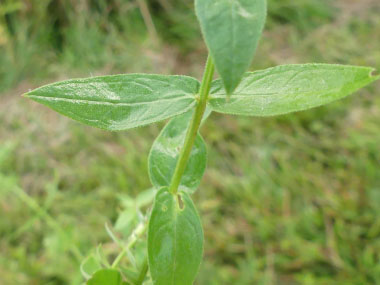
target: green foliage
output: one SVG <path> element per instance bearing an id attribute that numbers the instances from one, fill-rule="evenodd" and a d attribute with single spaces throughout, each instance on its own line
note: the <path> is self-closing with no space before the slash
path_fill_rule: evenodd
<path id="1" fill-rule="evenodd" d="M 134 199 L 126 195 L 118 195 L 121 202 L 123 209 L 119 214 L 115 222 L 114 226 L 115 230 L 127 236 L 132 232 L 134 228 L 138 225 L 140 216 L 142 215 L 143 208 L 150 205 L 154 199 L 155 195 L 157 191 L 154 187 L 140 192 Z"/>
<path id="2" fill-rule="evenodd" d="M 156 196 L 151 215 L 149 224 L 148 237 L 148 245 L 149 265 L 150 271 L 154 284 L 161 285 L 191 285 L 196 277 L 201 261 L 203 253 L 203 233 L 200 219 L 193 203 L 189 195 L 185 192 L 179 192 L 176 196 L 169 192 L 167 186 L 159 190 Z"/>
<path id="3" fill-rule="evenodd" d="M 149 157 L 149 173 L 152 184 L 158 188 L 165 186 L 169 186 L 179 157 L 181 148 L 179 146 L 184 144 L 187 129 L 193 112 L 189 112 L 171 119 L 171 120 L 162 131 L 153 144 Z M 180 188 L 185 191 L 192 193 L 198 188 L 206 168 L 207 160 L 207 149 L 204 141 L 200 134 L 198 134 L 191 152 L 189 160 L 181 180 Z"/>
<path id="4" fill-rule="evenodd" d="M 254 116 L 271 116 L 289 113 L 304 110 L 323 105 L 342 98 L 351 94 L 380 78 L 380 76 L 373 76 L 374 68 L 318 64 L 307 64 L 305 65 L 286 65 L 246 74 L 238 88 L 232 94 L 232 98 L 226 100 L 226 93 L 220 80 L 215 81 L 212 87 L 211 94 L 210 105 L 214 111 L 223 113 L 239 115 Z"/>
<path id="5" fill-rule="evenodd" d="M 98 271 L 97 271 L 89 281 L 88 279 L 87 285 L 127 285 L 127 283 L 122 281 L 122 279 L 121 274 L 116 270 L 106 269 L 102 269 Z"/>
<path id="6" fill-rule="evenodd" d="M 312 145 L 318 134 L 324 134 L 323 129 L 326 129 L 326 137 L 331 136 L 330 126 L 344 120 L 351 129 L 361 125 L 358 120 L 362 115 L 344 116 L 344 109 L 337 109 L 336 115 L 322 116 L 332 109 L 323 108 L 316 111 L 310 115 L 302 113 L 288 117 L 283 117 L 269 121 L 260 120 L 255 127 L 255 136 L 249 137 L 245 136 L 239 137 L 245 130 L 245 134 L 252 132 L 252 123 L 241 119 L 225 121 L 218 127 L 224 131 L 222 137 L 220 132 L 209 133 L 207 138 L 218 151 L 223 154 L 224 158 L 213 165 L 207 183 L 197 195 L 209 198 L 204 203 L 200 203 L 200 208 L 210 216 L 206 218 L 208 228 L 214 228 L 216 233 L 207 231 L 210 246 L 216 251 L 211 251 L 210 256 L 223 256 L 213 264 L 211 260 L 205 264 L 198 281 L 201 284 L 228 284 L 277 283 L 277 278 L 283 282 L 297 282 L 311 284 L 326 283 L 331 280 L 332 276 L 337 279 L 361 284 L 378 280 L 377 259 L 376 261 L 377 244 L 372 245 L 363 252 L 359 249 L 353 250 L 347 248 L 354 248 L 352 240 L 361 242 L 365 239 L 372 239 L 378 232 L 378 225 L 367 222 L 376 219 L 375 213 L 377 197 L 375 193 L 378 186 L 376 182 L 377 156 L 377 146 L 373 142 L 375 127 L 364 129 L 371 134 L 365 139 L 361 138 L 355 142 L 356 146 L 368 161 L 374 161 L 375 167 L 369 166 L 362 161 L 362 165 L 355 166 L 347 162 L 347 152 L 350 156 L 354 147 L 343 140 L 338 148 L 334 139 L 332 144 L 320 142 L 323 148 L 311 154 L 305 161 L 297 159 L 307 147 L 316 148 L 320 145 Z M 35 221 L 40 219 L 47 222 L 53 233 L 44 234 L 43 247 L 45 245 L 49 260 L 56 253 L 63 257 L 65 250 L 70 250 L 71 254 L 80 260 L 82 255 L 70 246 L 70 240 L 79 239 L 73 245 L 84 243 L 85 238 L 80 239 L 74 235 L 75 231 L 80 236 L 85 236 L 93 242 L 103 241 L 105 237 L 92 235 L 97 231 L 86 231 L 82 229 L 86 222 L 62 219 L 62 223 L 76 223 L 77 227 L 65 226 L 65 231 L 50 217 L 49 210 L 55 215 L 58 207 L 63 211 L 71 209 L 77 200 L 69 198 L 67 194 L 77 191 L 82 196 L 80 191 L 96 193 L 93 197 L 92 203 L 81 205 L 80 209 L 86 209 L 82 216 L 84 221 L 89 216 L 88 212 L 93 211 L 98 215 L 93 224 L 98 223 L 108 214 L 115 223 L 113 227 L 106 226 L 106 230 L 113 243 L 104 248 L 106 252 L 98 255 L 97 259 L 86 259 L 82 267 L 85 278 L 90 278 L 98 268 L 116 268 L 128 282 L 135 284 L 150 283 L 146 258 L 146 243 L 144 239 L 145 226 L 148 214 L 143 216 L 142 212 L 150 204 L 153 194 L 158 190 L 153 188 L 135 199 L 120 194 L 120 199 L 122 210 L 117 207 L 114 199 L 114 189 L 121 191 L 136 191 L 147 188 L 147 178 L 142 174 L 146 165 L 138 158 L 143 150 L 148 150 L 145 142 L 150 136 L 134 141 L 134 133 L 140 136 L 145 132 L 137 129 L 129 134 L 128 139 L 124 139 L 121 135 L 112 134 L 104 135 L 106 140 L 96 145 L 91 134 L 97 134 L 96 138 L 101 139 L 101 135 L 89 129 L 85 132 L 81 129 L 77 129 L 76 140 L 70 143 L 63 143 L 58 139 L 58 146 L 45 154 L 54 162 L 59 163 L 65 158 L 65 162 L 76 161 L 76 165 L 67 169 L 62 178 L 58 178 L 46 191 L 48 197 L 41 207 L 17 186 L 14 193 L 35 212 L 35 216 L 28 218 L 27 225 L 13 234 L 8 244 L 15 241 L 33 226 Z M 189 93 L 192 101 L 187 105 L 166 117 L 167 106 L 161 105 L 159 95 L 147 109 L 135 108 L 141 102 L 137 100 L 142 95 L 131 92 L 127 93 L 122 104 L 129 104 L 132 99 L 132 109 L 124 105 L 117 111 L 109 111 L 110 106 L 117 108 L 118 103 L 114 101 L 104 104 L 103 98 L 99 98 L 99 91 L 108 90 L 117 96 L 120 88 L 114 90 L 112 85 L 106 84 L 100 88 L 87 86 L 92 92 L 85 95 L 86 100 L 91 102 L 88 106 L 96 102 L 101 105 L 98 110 L 92 106 L 87 109 L 103 114 L 102 128 L 113 130 L 124 129 L 136 126 L 131 120 L 134 110 L 138 110 L 136 118 L 140 121 L 136 124 L 141 125 L 167 118 L 174 117 L 163 131 L 157 141 L 161 138 L 178 139 L 177 145 L 162 144 L 166 151 L 174 151 L 170 161 L 167 155 L 155 167 L 165 169 L 169 160 L 170 166 L 161 178 L 164 186 L 172 179 L 174 166 L 181 164 L 182 150 L 197 150 L 197 146 L 193 147 L 189 136 L 194 136 L 195 143 L 199 137 L 199 124 L 192 124 L 196 119 L 200 121 L 203 114 L 203 121 L 208 115 L 203 113 L 207 104 L 216 111 L 248 115 L 256 115 L 260 112 L 259 116 L 279 114 L 301 110 L 326 103 L 344 96 L 378 78 L 369 74 L 370 68 L 344 67 L 338 72 L 330 73 L 326 71 L 319 77 L 315 75 L 315 70 L 305 77 L 303 72 L 311 72 L 306 68 L 298 74 L 298 70 L 283 74 L 275 80 L 273 86 L 271 81 L 275 76 L 261 77 L 256 75 L 268 72 L 268 70 L 248 74 L 243 80 L 242 85 L 238 87 L 229 102 L 225 98 L 228 93 L 223 87 L 221 80 L 214 82 L 214 93 L 209 102 L 201 100 L 197 94 L 199 85 L 195 79 L 186 78 L 198 85 Z M 85 21 L 78 27 L 69 27 L 67 31 L 72 43 L 81 42 L 77 49 L 68 54 L 90 54 L 90 58 L 93 65 L 99 67 L 108 62 L 101 56 L 104 46 L 102 35 L 97 28 L 98 22 L 103 28 L 108 19 L 97 16 L 95 21 Z M 50 93 L 55 100 L 45 94 L 38 95 L 40 101 L 49 101 L 50 106 L 54 109 L 59 106 L 61 112 L 66 112 L 65 114 L 87 123 L 97 125 L 98 116 L 88 118 L 86 108 L 82 108 L 80 99 L 72 97 L 78 95 L 70 91 L 61 99 L 60 92 L 53 88 Z M 334 200 L 344 201 L 338 206 L 330 201 L 331 193 L 325 193 L 326 201 L 314 200 L 308 194 L 300 193 L 298 189 L 312 189 L 319 194 L 325 189 L 329 189 L 356 185 L 360 181 L 360 189 L 367 192 L 371 203 L 366 202 L 354 203 L 350 200 L 346 205 L 344 195 Z M 36 159 L 20 159 L 9 162 L 8 158 L 2 160 L 0 154 L 0 162 L 5 161 L 5 166 L 0 165 L 0 171 L 6 170 L 21 163 L 20 171 L 27 171 L 29 165 L 37 168 L 39 173 L 45 173 L 58 165 L 46 167 L 47 162 Z M 357 170 L 363 175 L 349 181 L 354 183 L 341 183 L 324 174 L 332 168 L 339 169 L 337 176 L 347 167 L 351 167 L 351 170 Z M 344 223 L 352 223 L 353 213 L 366 205 L 371 209 L 360 221 L 356 220 L 359 225 L 352 226 L 352 239 L 345 240 L 346 228 L 351 228 Z M 203 175 L 201 169 L 193 169 L 193 182 L 196 185 L 183 183 L 180 187 L 180 195 L 186 195 L 196 189 Z M 18 184 L 13 181 L 13 176 L 0 175 L 0 184 L 12 189 Z M 89 6 L 84 9 L 101 10 L 107 6 L 103 1 L 90 2 L 84 1 Z M 43 270 L 43 283 L 51 281 L 49 271 L 55 271 L 46 264 Z M 182 93 L 183 83 L 181 80 L 172 91 L 168 85 L 163 97 L 173 91 Z M 174 193 L 165 193 L 170 203 L 181 204 L 176 199 L 176 189 L 170 188 Z M 109 141 L 116 142 L 129 151 L 123 156 L 125 160 L 120 159 L 121 150 L 115 145 L 108 145 Z M 313 175 L 319 171 L 325 176 L 322 181 L 335 182 L 326 184 L 320 183 Z M 154 247 L 153 251 L 162 244 L 173 248 L 177 244 L 172 241 L 165 240 Z M 173 122 L 183 125 L 182 129 L 173 127 L 173 133 L 163 135 L 166 129 L 171 129 Z M 29 261 L 27 265 L 33 264 L 33 269 L 28 269 L 29 276 L 42 270 Z M 265 92 L 257 93 L 256 87 L 260 90 L 271 91 L 270 100 L 262 98 Z M 151 121 L 143 116 L 150 115 L 151 109 L 155 110 L 158 106 L 155 119 Z M 60 203 L 52 203 L 61 189 L 65 189 L 66 193 L 60 197 Z M 52 281 L 60 284 L 69 276 L 68 271 L 63 271 L 61 279 Z M 42 143 L 44 149 L 38 149 L 35 153 L 43 153 L 45 147 L 50 139 L 45 139 Z M 160 266 L 159 262 L 150 262 L 151 270 Z M 237 158 L 242 159 L 242 164 L 237 167 L 233 162 Z M 337 246 L 336 240 L 343 241 L 346 247 Z M 214 226 L 214 219 L 224 226 L 219 228 Z M 64 155 L 51 159 L 58 150 Z M 340 210 L 344 210 L 341 219 L 335 217 Z M 103 164 L 89 159 L 98 156 Z M 328 86 L 328 90 L 320 90 L 322 83 Z M 276 57 L 268 53 L 268 59 L 275 61 Z M 351 189 L 345 189 L 343 194 L 354 193 Z M 194 276 L 186 280 L 185 284 L 189 284 L 193 281 Z M 336 161 L 330 159 L 331 154 L 340 158 Z M 296 151 L 289 150 L 280 152 L 279 150 L 289 149 L 290 144 Z M 39 131 L 44 124 L 42 123 L 33 129 Z M 152 182 L 156 188 L 161 186 L 160 182 Z M 41 188 L 35 186 L 35 191 L 40 195 Z M 2 221 L 6 227 L 11 228 L 8 221 Z M 28 149 L 32 145 L 27 141 L 24 148 Z M 26 58 L 33 54 L 32 49 L 27 52 Z M 82 64 L 73 57 L 72 61 L 81 66 Z M 92 209 L 93 204 L 99 205 L 97 211 Z M 307 19 L 308 11 L 299 19 Z M 236 56 L 240 59 L 247 55 L 242 53 Z M 106 32 L 114 36 L 114 31 L 110 29 Z M 150 127 L 148 131 L 156 132 L 155 127 Z M 348 133 L 340 132 L 340 136 L 346 137 Z M 362 60 L 352 60 L 358 64 L 362 64 Z M 260 65 L 268 64 L 259 59 L 258 59 Z M 239 96 L 251 94 L 242 100 Z M 376 116 L 376 107 L 370 113 Z M 21 55 L 24 47 L 18 46 Z M 8 127 L 18 129 L 18 124 Z M 184 132 L 189 125 L 191 132 Z M 243 152 L 237 145 L 244 145 Z M 18 253 L 21 260 L 25 253 Z M 177 265 L 185 265 L 187 259 Z M 363 274 L 355 274 L 355 270 L 359 270 Z M 111 258 L 115 257 L 114 262 L 109 264 Z M 277 215 L 282 217 L 278 219 L 271 217 Z M 255 100 L 261 95 L 260 103 Z M 194 108 L 197 112 L 191 118 Z M 210 81 L 201 86 L 209 86 Z M 235 123 L 243 128 L 235 128 Z M 5 204 L 5 213 L 9 212 Z M 181 112 L 183 115 L 173 117 Z M 304 206 L 309 203 L 310 209 Z M 372 228 L 367 230 L 368 223 Z M 211 72 L 207 78 L 213 77 Z M 296 129 L 299 133 L 291 133 Z M 296 143 L 304 138 L 304 142 Z M 279 67 L 270 70 L 283 69 Z M 286 177 L 282 172 L 288 172 Z M 186 279 L 186 274 L 180 276 Z M 129 88 L 133 83 L 124 87 Z M 304 162 L 309 161 L 312 166 Z M 55 204 L 57 208 L 50 208 Z M 77 145 L 76 149 L 70 146 Z M 160 276 L 164 279 L 169 276 Z M 115 61 L 120 62 L 120 57 Z M 283 128 L 275 126 L 287 126 Z M 56 140 L 52 144 L 57 145 Z M 81 162 L 87 162 L 84 166 Z M 218 167 L 221 171 L 215 171 Z M 295 205 L 288 201 L 294 201 Z M 325 231 L 325 235 L 319 233 Z M 72 173 L 70 168 L 75 169 Z M 353 205 L 358 208 L 352 209 Z M 94 79 L 90 77 L 89 82 Z M 4 117 L 6 123 L 8 118 Z M 67 142 L 67 138 L 62 141 Z M 88 150 L 86 146 L 91 146 Z M 303 171 L 304 175 L 299 175 Z M 107 115 L 111 114 L 110 119 Z M 75 117 L 72 112 L 76 113 Z"/>
<path id="7" fill-rule="evenodd" d="M 231 94 L 240 82 L 244 74 L 250 66 L 263 29 L 266 18 L 266 0 L 238 0 L 234 1 L 226 0 L 196 0 L 195 3 L 197 15 L 201 25 L 205 41 L 214 60 L 216 68 L 222 79 L 227 94 Z"/>
<path id="8" fill-rule="evenodd" d="M 81 272 L 83 276 L 86 280 L 91 278 L 94 274 L 102 269 L 101 260 L 98 259 L 97 256 L 94 255 L 90 255 L 83 260 L 80 267 Z"/>
<path id="9" fill-rule="evenodd" d="M 27 97 L 51 108 L 58 112 L 88 125 L 112 131 L 128 129 L 160 121 L 185 112 L 194 106 L 196 94 L 200 84 L 193 78 L 181 76 L 148 75 L 140 74 L 126 75 L 106 76 L 86 79 L 70 80 L 48 85 L 34 90 L 26 94 Z"/>
<path id="10" fill-rule="evenodd" d="M 277 26 L 292 25 L 299 32 L 303 35 L 308 33 L 317 27 L 333 21 L 333 15 L 337 12 L 336 3 L 328 0 L 309 0 L 305 1 L 281 0 L 270 0 L 269 3 L 268 17 L 273 21 L 269 21 L 268 29 L 272 29 Z"/>
<path id="11" fill-rule="evenodd" d="M 200 220 L 189 194 L 196 190 L 204 173 L 207 157 L 205 144 L 198 131 L 208 105 L 215 111 L 242 115 L 265 116 L 283 114 L 322 105 L 346 96 L 379 78 L 371 75 L 373 68 L 327 65 L 302 65 L 282 66 L 244 75 L 242 83 L 238 86 L 251 61 L 263 28 L 266 16 L 266 1 L 246 2 L 242 1 L 230 2 L 196 1 L 196 10 L 210 52 L 201 85 L 196 79 L 188 77 L 135 74 L 101 77 L 78 80 L 70 80 L 41 87 L 28 93 L 28 97 L 80 122 L 108 130 L 124 130 L 160 121 L 177 115 L 184 114 L 171 120 L 154 144 L 149 159 L 149 172 L 153 185 L 157 188 L 163 187 L 157 192 L 149 222 L 147 247 L 150 274 L 154 284 L 191 285 L 195 280 L 203 254 L 203 232 Z M 126 247 L 107 225 L 108 236 L 123 249 L 111 265 L 116 268 L 125 254 L 129 254 L 133 260 L 130 250 L 145 229 L 143 218 L 132 233 Z M 128 233 L 139 213 L 129 206 L 118 218 L 115 229 Z M 100 269 L 89 279 L 88 284 L 102 284 L 114 277 L 116 283 L 122 283 L 122 277 L 118 271 Z M 134 270 L 123 268 L 124 275 L 135 284 L 143 283 L 148 270 L 148 263 L 143 260 L 143 266 Z M 214 61 L 222 79 L 213 83 Z M 94 263 L 89 266 L 87 262 L 88 271 L 93 271 Z M 235 90 L 232 99 L 227 97 Z M 91 272 L 82 271 L 86 274 L 90 276 Z M 210 103 L 208 97 L 211 90 Z"/>

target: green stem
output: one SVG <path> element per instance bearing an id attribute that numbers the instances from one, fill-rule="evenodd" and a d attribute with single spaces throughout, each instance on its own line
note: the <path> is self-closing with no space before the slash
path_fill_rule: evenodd
<path id="1" fill-rule="evenodd" d="M 148 262 L 147 258 L 145 258 L 143 263 L 141 267 L 140 273 L 137 281 L 135 285 L 142 285 L 144 282 L 146 275 L 148 271 Z"/>
<path id="2" fill-rule="evenodd" d="M 187 165 L 190 155 L 192 149 L 206 108 L 209 93 L 214 73 L 214 65 L 211 56 L 209 55 L 206 63 L 205 70 L 201 84 L 199 96 L 199 100 L 186 135 L 184 144 L 181 150 L 174 174 L 173 175 L 169 189 L 170 192 L 175 195 L 177 193 L 180 182 Z"/>
<path id="3" fill-rule="evenodd" d="M 111 266 L 111 268 L 116 268 L 119 263 L 130 248 L 132 248 L 139 239 L 145 232 L 147 228 L 147 223 L 143 223 L 139 225 L 132 234 L 127 244 L 122 250 L 119 254 L 114 261 Z"/>

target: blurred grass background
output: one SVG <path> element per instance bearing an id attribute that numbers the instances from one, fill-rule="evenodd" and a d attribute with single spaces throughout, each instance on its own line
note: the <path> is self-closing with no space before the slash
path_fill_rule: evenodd
<path id="1" fill-rule="evenodd" d="M 164 123 L 120 133 L 106 132 L 81 125 L 20 97 L 23 92 L 49 82 L 68 78 L 117 73 L 138 72 L 187 74 L 200 78 L 207 53 L 193 11 L 193 0 L 169 0 L 129 1 L 123 0 L 0 0 L 0 284 L 79 284 L 81 280 L 78 262 L 70 250 L 72 243 L 85 255 L 99 243 L 112 246 L 104 228 L 104 222 L 114 223 L 123 208 L 115 193 L 133 196 L 150 186 L 146 168 L 149 149 Z M 380 284 L 380 83 L 375 84 L 357 94 L 328 106 L 290 115 L 264 119 L 214 115 L 201 130 L 209 147 L 208 169 L 195 199 L 203 221 L 206 239 L 204 260 L 196 284 Z M 269 18 L 252 70 L 287 63 L 323 62 L 374 66 L 380 69 L 380 2 L 376 0 L 269 0 Z M 33 203 L 39 203 L 40 211 L 33 210 Z M 62 227 L 65 234 L 55 227 L 56 223 Z M 53 220 L 46 219 L 46 212 Z"/>

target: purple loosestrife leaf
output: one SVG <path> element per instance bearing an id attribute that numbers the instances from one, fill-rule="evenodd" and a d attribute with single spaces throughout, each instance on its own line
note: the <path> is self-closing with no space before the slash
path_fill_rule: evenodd
<path id="1" fill-rule="evenodd" d="M 188 127 L 194 111 L 190 111 L 171 119 L 171 120 L 165 127 L 152 145 L 148 161 L 149 165 L 148 167 L 150 179 L 152 183 L 156 188 L 160 188 L 164 186 L 169 186 L 176 167 L 179 156 L 184 143 Z M 206 168 L 207 160 L 207 148 L 203 139 L 199 133 L 196 139 L 186 168 L 181 180 L 181 183 L 179 188 L 191 194 L 196 190 L 200 183 Z M 211 111 L 207 108 L 204 118 L 205 120 Z"/>
<path id="2" fill-rule="evenodd" d="M 164 187 L 159 190 L 156 196 L 150 219 L 148 231 L 148 247 L 149 267 L 152 279 L 155 285 L 192 285 L 198 272 L 203 253 L 203 232 L 201 222 L 199 216 L 189 195 L 185 192 L 180 191 L 176 196 L 168 192 L 168 188 Z"/>
<path id="3" fill-rule="evenodd" d="M 196 103 L 195 96 L 199 89 L 199 82 L 194 78 L 183 76 L 153 75 L 145 74 L 126 74 L 120 75 L 96 77 L 84 79 L 74 79 L 51 84 L 41 87 L 27 93 L 26 97 L 45 105 L 60 113 L 85 124 L 112 131 L 119 131 L 145 125 L 166 119 L 185 112 L 193 108 Z"/>
<path id="4" fill-rule="evenodd" d="M 231 94 L 241 81 L 241 79 L 250 66 L 265 24 L 267 9 L 267 5 L 266 0 L 195 0 L 196 13 L 199 20 L 205 41 L 212 56 L 217 70 L 222 79 L 227 94 Z"/>
<path id="5" fill-rule="evenodd" d="M 380 78 L 380 76 L 372 76 L 373 68 L 338 65 L 320 64 L 301 64 L 299 65 L 285 65 L 258 71 L 251 73 L 246 73 L 240 85 L 233 93 L 230 100 L 226 100 L 226 94 L 223 88 L 222 82 L 219 80 L 214 81 L 212 85 L 209 106 L 216 112 L 239 115 L 252 116 L 271 116 L 289 113 L 304 110 L 323 105 L 347 96 L 353 93 Z"/>

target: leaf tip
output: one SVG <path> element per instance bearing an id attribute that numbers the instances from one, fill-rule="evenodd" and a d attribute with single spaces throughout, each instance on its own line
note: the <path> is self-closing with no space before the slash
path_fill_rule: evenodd
<path id="1" fill-rule="evenodd" d="M 224 82 L 224 88 L 226 92 L 227 98 L 228 101 L 231 96 L 234 90 L 236 89 L 237 85 L 237 84 L 232 85 L 230 84 L 226 84 L 226 82 Z"/>
<path id="2" fill-rule="evenodd" d="M 21 95 L 23 97 L 31 99 L 31 96 L 34 95 L 36 94 L 34 94 L 35 88 L 34 90 L 30 89 L 29 90 Z"/>
<path id="3" fill-rule="evenodd" d="M 222 80 L 227 97 L 229 98 L 240 84 L 243 78 L 244 74 L 244 71 L 241 75 L 235 76 L 234 77 L 232 80 L 225 80 L 222 76 Z"/>

